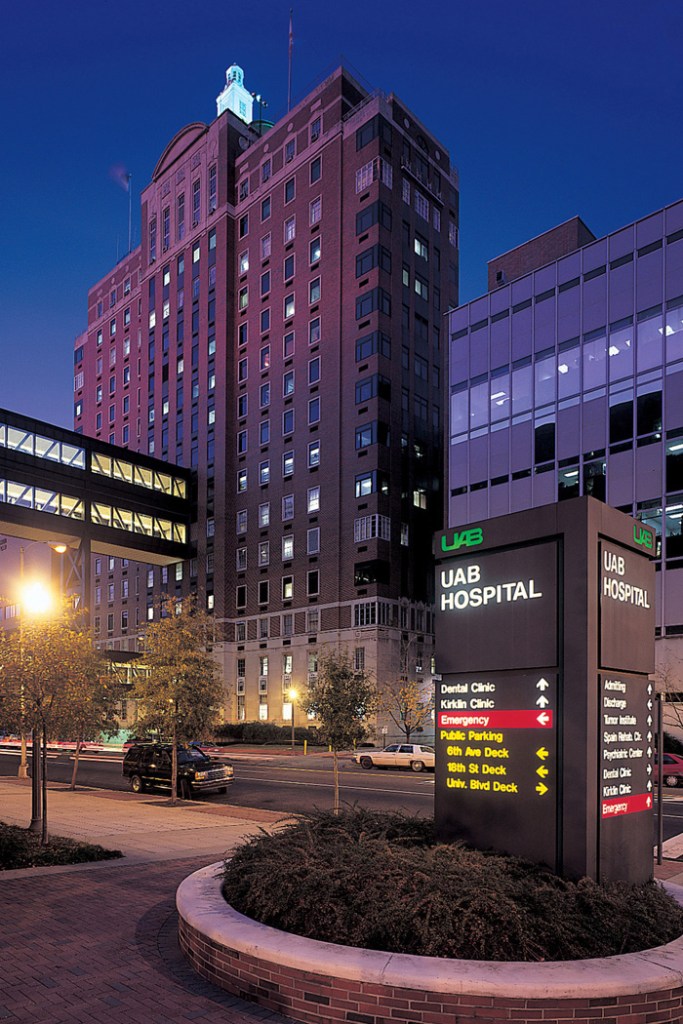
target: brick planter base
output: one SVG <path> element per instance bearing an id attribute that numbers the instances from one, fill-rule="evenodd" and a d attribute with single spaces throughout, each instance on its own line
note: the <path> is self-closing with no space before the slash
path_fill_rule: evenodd
<path id="1" fill-rule="evenodd" d="M 537 963 L 496 963 L 431 958 L 358 949 L 307 939 L 264 926 L 239 914 L 225 902 L 220 892 L 222 864 L 214 864 L 188 877 L 177 890 L 180 947 L 200 975 L 226 990 L 305 1024 L 330 1024 L 337 1021 L 359 1024 L 480 1024 L 484 1021 L 555 1024 L 659 1024 L 683 1021 L 683 938 L 656 949 L 601 960 Z"/>

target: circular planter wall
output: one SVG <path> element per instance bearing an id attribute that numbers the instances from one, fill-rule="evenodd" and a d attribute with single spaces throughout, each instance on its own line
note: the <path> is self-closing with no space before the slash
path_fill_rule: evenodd
<path id="1" fill-rule="evenodd" d="M 241 915 L 227 904 L 221 894 L 222 864 L 218 862 L 189 876 L 178 888 L 179 938 L 183 951 L 199 974 L 225 990 L 306 1024 L 329 1024 L 334 1021 L 362 1024 L 476 1024 L 482 1020 L 558 1024 L 661 1024 L 683 1020 L 683 938 L 652 950 L 599 960 L 538 963 L 499 963 L 443 959 L 364 950 L 307 939 L 265 926 Z M 671 890 L 679 898 L 683 891 L 672 885 Z"/>

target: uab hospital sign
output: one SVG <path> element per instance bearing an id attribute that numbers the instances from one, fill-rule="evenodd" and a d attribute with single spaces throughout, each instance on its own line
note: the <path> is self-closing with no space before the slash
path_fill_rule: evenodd
<path id="1" fill-rule="evenodd" d="M 492 848 L 543 863 L 564 876 L 643 881 L 651 876 L 652 800 L 648 674 L 654 669 L 654 531 L 593 499 L 581 498 L 448 531 L 436 537 L 436 666 L 441 678 L 437 685 L 435 818 L 442 840 L 462 839 L 483 849 Z"/>

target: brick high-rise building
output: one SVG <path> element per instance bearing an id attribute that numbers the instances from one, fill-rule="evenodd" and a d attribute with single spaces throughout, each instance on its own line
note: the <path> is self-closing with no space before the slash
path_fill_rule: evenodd
<path id="1" fill-rule="evenodd" d="M 322 646 L 344 647 L 380 680 L 404 674 L 431 683 L 432 623 L 431 536 L 441 526 L 445 349 L 441 315 L 458 301 L 458 180 L 447 151 L 395 96 L 368 91 L 340 67 L 276 124 L 251 120 L 253 106 L 239 67 L 232 66 L 212 124 L 188 124 L 168 143 L 142 196 L 142 244 L 89 292 L 88 330 L 76 343 L 75 428 L 197 470 L 197 558 L 170 571 L 108 564 L 94 565 L 95 622 L 102 645 L 134 651 L 139 627 L 158 614 L 158 597 L 196 587 L 224 628 L 225 717 L 281 722 L 292 714 L 286 690 L 305 686 Z"/>

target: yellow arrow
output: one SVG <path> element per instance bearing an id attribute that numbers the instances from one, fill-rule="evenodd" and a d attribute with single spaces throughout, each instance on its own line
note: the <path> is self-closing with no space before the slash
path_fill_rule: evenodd
<path id="1" fill-rule="evenodd" d="M 542 777 L 547 777 L 549 773 L 549 769 L 543 765 L 540 765 L 536 770 L 537 774 Z"/>
<path id="2" fill-rule="evenodd" d="M 544 783 L 539 783 L 535 788 L 536 790 L 541 796 L 548 792 L 548 787 L 543 784 Z"/>
<path id="3" fill-rule="evenodd" d="M 536 755 L 544 761 L 549 755 L 549 753 L 545 747 L 541 747 L 536 751 Z"/>

